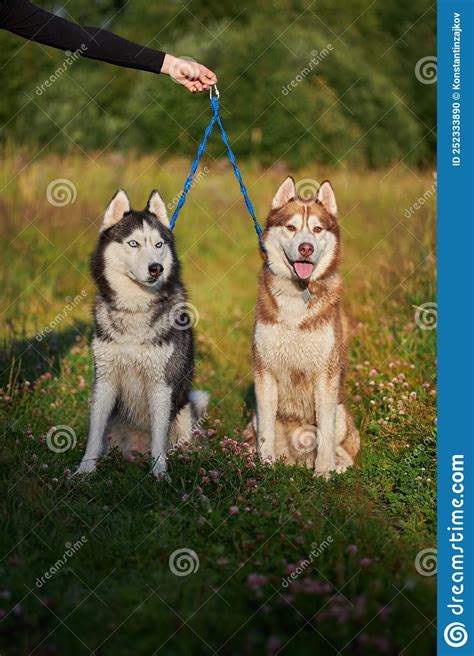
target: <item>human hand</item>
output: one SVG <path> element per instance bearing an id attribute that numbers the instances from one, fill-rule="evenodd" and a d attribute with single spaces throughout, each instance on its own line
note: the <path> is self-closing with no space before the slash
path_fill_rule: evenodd
<path id="1" fill-rule="evenodd" d="M 166 53 L 161 72 L 170 76 L 176 82 L 182 85 L 192 93 L 196 93 L 208 90 L 217 83 L 217 76 L 209 69 L 191 59 L 178 58 Z"/>

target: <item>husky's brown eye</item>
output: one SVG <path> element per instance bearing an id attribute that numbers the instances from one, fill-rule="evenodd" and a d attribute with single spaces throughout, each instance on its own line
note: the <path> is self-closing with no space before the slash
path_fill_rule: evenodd
<path id="1" fill-rule="evenodd" d="M 318 233 L 322 232 L 323 228 L 319 226 L 317 226 L 314 228 L 314 232 L 317 233 Z"/>
<path id="2" fill-rule="evenodd" d="M 292 225 L 287 225 L 286 228 L 291 232 L 292 232 L 296 231 L 296 227 Z"/>

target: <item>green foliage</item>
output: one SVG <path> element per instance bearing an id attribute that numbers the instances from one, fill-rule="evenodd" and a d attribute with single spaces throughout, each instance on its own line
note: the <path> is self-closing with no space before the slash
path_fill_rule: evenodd
<path id="1" fill-rule="evenodd" d="M 339 161 L 372 166 L 386 165 L 401 159 L 416 166 L 432 162 L 435 152 L 435 85 L 422 84 L 415 78 L 415 63 L 422 57 L 435 54 L 435 12 L 423 1 L 372 3 L 356 0 L 336 6 L 328 0 L 312 5 L 294 0 L 264 1 L 252 9 L 226 2 L 194 0 L 190 2 L 152 3 L 139 0 L 133 3 L 112 2 L 92 3 L 78 1 L 65 7 L 65 15 L 88 24 L 106 25 L 122 35 L 150 46 L 201 61 L 217 71 L 222 97 L 222 113 L 238 156 L 255 158 L 266 164 L 282 159 L 295 166 L 310 161 L 333 164 Z M 2 34 L 0 66 L 7 70 L 0 104 L 1 138 L 7 141 L 32 143 L 56 149 L 132 149 L 148 152 L 193 154 L 209 114 L 207 96 L 193 97 L 168 79 L 86 60 L 75 62 L 40 96 L 34 91 L 63 63 L 65 54 L 24 42 L 12 35 Z M 222 144 L 212 139 L 209 150 L 214 157 L 222 153 Z M 327 49 L 327 55 L 311 66 L 314 51 L 321 52 Z"/>

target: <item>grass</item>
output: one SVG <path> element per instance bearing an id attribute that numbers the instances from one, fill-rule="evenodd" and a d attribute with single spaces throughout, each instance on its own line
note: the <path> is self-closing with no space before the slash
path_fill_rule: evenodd
<path id="1" fill-rule="evenodd" d="M 319 170 L 315 165 L 293 173 L 298 180 L 329 177 L 336 188 L 343 232 L 346 307 L 355 325 L 346 395 L 362 436 L 362 451 L 355 469 L 327 482 L 313 479 L 310 471 L 280 464 L 270 467 L 257 463 L 242 446 L 240 436 L 252 406 L 251 335 L 259 260 L 255 236 L 230 168 L 223 162 L 207 162 L 209 172 L 195 185 L 175 231 L 191 301 L 198 311 L 196 387 L 211 391 L 210 415 L 199 448 L 171 456 L 171 484 L 157 483 L 149 476 L 147 463 L 126 464 L 115 454 L 103 461 L 97 474 L 82 482 L 66 483 L 65 472 L 77 464 L 85 446 L 91 378 L 90 307 L 94 293 L 87 268 L 104 206 L 118 186 L 125 185 L 134 205 L 143 207 L 152 188 L 158 187 L 167 201 L 177 195 L 190 163 L 110 154 L 95 157 L 50 156 L 30 162 L 31 152 L 5 153 L 0 162 L 3 309 L 0 411 L 2 418 L 0 555 L 0 652 L 7 655 L 98 654 L 312 654 L 428 654 L 434 652 L 435 585 L 432 576 L 421 575 L 416 555 L 435 546 L 435 331 L 420 328 L 417 307 L 435 300 L 435 200 L 428 194 L 418 210 L 408 211 L 433 185 L 431 172 L 412 173 L 402 166 L 382 171 Z M 242 171 L 261 220 L 286 170 L 263 171 L 249 164 Z M 47 185 L 60 176 L 74 183 L 75 202 L 56 208 L 47 201 Z M 59 454 L 48 447 L 47 432 L 59 425 L 68 426 L 70 448 Z M 193 572 L 183 577 L 172 572 L 188 558 Z M 172 554 L 187 548 L 182 560 Z"/>

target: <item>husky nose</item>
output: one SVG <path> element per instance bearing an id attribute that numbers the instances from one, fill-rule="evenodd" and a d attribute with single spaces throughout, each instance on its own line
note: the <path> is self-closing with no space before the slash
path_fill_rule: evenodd
<path id="1" fill-rule="evenodd" d="M 163 266 L 159 263 L 151 263 L 148 268 L 150 276 L 157 277 L 163 272 Z"/>
<path id="2" fill-rule="evenodd" d="M 300 254 L 304 257 L 306 258 L 312 255 L 314 251 L 314 247 L 309 243 L 304 243 L 300 244 L 298 249 Z"/>

